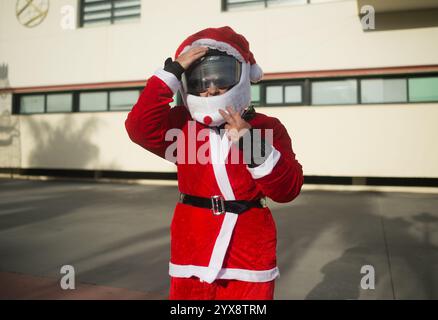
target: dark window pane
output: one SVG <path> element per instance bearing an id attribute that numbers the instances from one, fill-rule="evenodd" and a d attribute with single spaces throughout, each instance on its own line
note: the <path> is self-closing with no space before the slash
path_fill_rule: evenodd
<path id="1" fill-rule="evenodd" d="M 82 10 L 83 25 L 100 24 L 109 24 L 111 21 L 111 8 L 112 6 L 111 1 L 103 1 L 89 0 L 85 0 Z"/>
<path id="2" fill-rule="evenodd" d="M 266 3 L 267 6 L 288 5 L 300 5 L 307 4 L 307 0 L 227 0 L 226 6 L 231 9 L 240 7 L 255 6 L 260 6 L 264 7 Z"/>
<path id="3" fill-rule="evenodd" d="M 357 104 L 357 81 L 354 79 L 349 79 L 347 80 L 319 81 L 312 82 L 312 104 L 317 105 L 332 104 L 330 105 L 339 104 Z"/>
<path id="4" fill-rule="evenodd" d="M 269 0 L 268 2 L 268 6 L 283 5 L 281 4 L 289 5 L 293 4 L 296 5 L 300 5 L 307 4 L 307 0 Z"/>
<path id="5" fill-rule="evenodd" d="M 140 1 L 138 0 L 125 0 L 123 1 L 114 1 L 114 22 L 130 20 L 136 20 L 140 18 L 141 10 Z"/>
<path id="6" fill-rule="evenodd" d="M 251 102 L 254 103 L 259 103 L 260 101 L 260 85 L 251 85 Z"/>
<path id="7" fill-rule="evenodd" d="M 66 94 L 48 94 L 47 97 L 47 112 L 71 112 L 72 110 L 72 94 L 68 93 Z"/>
<path id="8" fill-rule="evenodd" d="M 105 11 L 103 12 L 95 12 L 85 13 L 84 17 L 84 21 L 92 20 L 105 19 L 110 19 L 111 17 L 111 12 L 109 11 Z"/>
<path id="9" fill-rule="evenodd" d="M 285 103 L 301 103 L 302 101 L 302 87 L 299 85 L 286 85 L 285 88 Z"/>
<path id="10" fill-rule="evenodd" d="M 114 2 L 114 7 L 117 8 L 131 7 L 136 6 L 140 6 L 141 4 L 141 0 L 117 0 L 115 1 Z"/>
<path id="11" fill-rule="evenodd" d="M 81 12 L 83 24 L 84 26 L 91 25 L 104 25 L 119 22 L 137 20 L 140 18 L 141 10 L 141 0 L 86 0 L 82 8 Z"/>
<path id="12" fill-rule="evenodd" d="M 406 79 L 365 79 L 361 81 L 361 99 L 362 103 L 378 103 L 401 102 L 407 102 L 407 94 Z"/>
<path id="13" fill-rule="evenodd" d="M 108 18 L 108 20 L 104 20 L 88 21 L 84 21 L 83 25 L 86 26 L 94 26 L 103 25 L 107 25 L 111 24 L 111 22 Z"/>
<path id="14" fill-rule="evenodd" d="M 264 6 L 264 4 L 265 0 L 227 0 L 227 6 L 229 7 L 233 7 L 249 5 L 259 4 Z"/>
<path id="15" fill-rule="evenodd" d="M 266 103 L 269 104 L 282 104 L 283 102 L 283 87 L 282 85 L 278 85 L 276 86 L 267 86 L 266 89 Z"/>
<path id="16" fill-rule="evenodd" d="M 79 110 L 82 111 L 106 111 L 107 109 L 107 100 L 108 96 L 107 92 L 92 92 L 88 93 L 80 93 L 80 97 Z"/>
<path id="17" fill-rule="evenodd" d="M 20 99 L 20 113 L 24 114 L 35 113 L 44 113 L 44 95 L 30 95 L 26 96 L 22 96 Z"/>
<path id="18" fill-rule="evenodd" d="M 110 94 L 110 110 L 130 110 L 137 101 L 139 96 L 139 91 L 137 90 L 122 90 L 120 91 L 111 91 Z"/>
<path id="19" fill-rule="evenodd" d="M 87 13 L 99 11 L 110 10 L 111 8 L 111 3 L 96 3 L 93 5 L 89 5 L 84 7 L 84 12 Z"/>
<path id="20" fill-rule="evenodd" d="M 409 100 L 412 102 L 421 102 L 434 101 L 438 101 L 438 77 L 423 77 L 419 78 L 409 78 Z"/>

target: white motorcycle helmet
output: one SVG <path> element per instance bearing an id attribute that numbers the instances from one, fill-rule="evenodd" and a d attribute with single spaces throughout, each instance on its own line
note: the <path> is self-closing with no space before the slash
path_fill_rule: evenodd
<path id="1" fill-rule="evenodd" d="M 235 57 L 226 52 L 212 48 L 211 47 L 205 55 L 193 63 L 182 75 L 182 82 L 181 95 L 184 103 L 187 107 L 193 119 L 208 126 L 219 126 L 226 122 L 219 113 L 219 109 L 225 110 L 226 106 L 232 106 L 237 112 L 241 113 L 251 104 L 251 99 L 250 64 L 244 61 L 240 61 Z M 200 94 L 209 90 L 212 86 L 218 89 L 228 89 L 225 93 L 217 95 L 201 97 Z"/>

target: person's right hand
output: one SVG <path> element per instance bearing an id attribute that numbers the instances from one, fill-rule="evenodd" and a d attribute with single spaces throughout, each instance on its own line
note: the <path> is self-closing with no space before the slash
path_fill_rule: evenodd
<path id="1" fill-rule="evenodd" d="M 208 47 L 202 46 L 198 47 L 192 48 L 186 52 L 180 55 L 179 56 L 175 61 L 177 61 L 186 71 L 192 63 L 198 59 L 205 55 L 208 50 Z"/>

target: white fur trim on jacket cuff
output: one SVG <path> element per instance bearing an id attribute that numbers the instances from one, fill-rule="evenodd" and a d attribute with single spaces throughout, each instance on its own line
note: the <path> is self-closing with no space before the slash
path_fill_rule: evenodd
<path id="1" fill-rule="evenodd" d="M 165 82 L 168 87 L 172 90 L 173 94 L 176 94 L 181 85 L 180 81 L 177 79 L 175 75 L 163 69 L 158 69 L 154 74 L 155 76 L 159 78 L 164 82 Z"/>
<path id="2" fill-rule="evenodd" d="M 254 179 L 258 179 L 263 177 L 271 173 L 273 169 L 279 160 L 281 156 L 281 153 L 272 146 L 272 150 L 273 149 L 271 153 L 265 161 L 260 165 L 256 167 L 252 168 L 247 167 L 251 175 Z"/>

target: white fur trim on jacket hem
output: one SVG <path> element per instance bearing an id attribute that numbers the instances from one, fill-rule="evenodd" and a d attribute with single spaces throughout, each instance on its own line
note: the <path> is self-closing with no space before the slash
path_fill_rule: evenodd
<path id="1" fill-rule="evenodd" d="M 177 79 L 175 75 L 163 69 L 158 69 L 154 74 L 155 76 L 159 78 L 172 90 L 173 94 L 176 94 L 181 85 L 180 81 Z"/>
<path id="2" fill-rule="evenodd" d="M 247 168 L 254 179 L 258 179 L 263 177 L 271 173 L 273 169 L 279 160 L 281 156 L 281 153 L 272 146 L 273 149 L 271 153 L 265 161 L 260 165 L 256 167 L 252 168 Z"/>
<path id="3" fill-rule="evenodd" d="M 216 279 L 231 279 L 244 281 L 251 282 L 265 282 L 273 280 L 279 276 L 279 271 L 278 266 L 274 268 L 269 270 L 254 270 L 231 268 L 222 268 L 217 275 Z M 179 265 L 169 262 L 169 275 L 173 277 L 185 278 L 189 278 L 193 276 L 197 277 L 201 280 L 210 283 L 212 283 L 207 280 L 210 269 L 208 267 L 191 265 Z"/>

